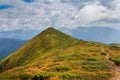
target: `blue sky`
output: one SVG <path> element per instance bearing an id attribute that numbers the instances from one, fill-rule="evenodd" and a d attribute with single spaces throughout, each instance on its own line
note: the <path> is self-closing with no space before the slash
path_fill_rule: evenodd
<path id="1" fill-rule="evenodd" d="M 13 7 L 9 5 L 0 5 L 0 10 L 11 8 Z"/>
<path id="2" fill-rule="evenodd" d="M 36 0 L 22 0 L 29 3 L 31 2 L 34 2 Z"/>
<path id="3" fill-rule="evenodd" d="M 79 26 L 83 26 L 87 27 L 96 26 L 109 27 L 116 28 L 120 29 L 120 0 L 0 0 L 0 31 L 4 31 L 17 30 L 21 29 L 24 30 L 28 29 L 33 30 L 41 30 L 51 26 L 59 29 L 62 28 L 75 29 L 79 27 Z"/>

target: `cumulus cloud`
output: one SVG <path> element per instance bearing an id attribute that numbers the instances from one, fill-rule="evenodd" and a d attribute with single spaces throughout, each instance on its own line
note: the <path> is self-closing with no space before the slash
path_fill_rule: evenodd
<path id="1" fill-rule="evenodd" d="M 74 1 L 74 5 L 73 3 L 72 5 L 73 1 L 71 0 L 32 0 L 0 0 L 0 5 L 8 5 L 13 6 L 13 7 L 2 10 L 0 10 L 0 30 L 7 30 L 26 29 L 36 29 L 36 30 L 40 29 L 44 29 L 50 26 L 57 27 L 55 28 L 60 28 L 65 27 L 71 29 L 76 28 L 80 26 L 107 26 L 111 27 L 115 26 L 120 27 L 120 10 L 119 12 L 120 6 L 120 0 L 112 0 L 108 2 L 110 3 L 104 4 L 103 1 L 105 0 L 85 0 L 78 0 Z"/>
<path id="2" fill-rule="evenodd" d="M 108 18 L 119 20 L 120 20 L 120 0 L 115 0 L 111 2 L 110 7 L 111 7 L 108 14 L 109 14 Z"/>
<path id="3" fill-rule="evenodd" d="M 99 1 L 94 1 L 96 2 L 92 2 L 86 3 L 84 7 L 80 10 L 78 15 L 76 17 L 81 20 L 79 21 L 83 24 L 90 24 L 97 21 L 104 19 L 107 14 L 106 11 L 107 11 L 107 7 L 106 7 L 102 5 L 101 4 Z"/>

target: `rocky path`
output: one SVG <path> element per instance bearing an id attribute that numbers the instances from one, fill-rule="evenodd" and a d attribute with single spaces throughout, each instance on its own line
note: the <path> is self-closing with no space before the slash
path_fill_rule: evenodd
<path id="1" fill-rule="evenodd" d="M 115 72 L 115 77 L 114 77 L 110 80 L 120 80 L 120 67 L 119 66 L 115 66 L 115 70 L 114 74 Z"/>
<path id="2" fill-rule="evenodd" d="M 115 77 L 114 77 L 111 79 L 109 80 L 120 80 L 120 66 L 118 66 L 113 62 L 110 60 L 109 59 L 109 53 L 108 55 L 107 53 L 106 58 L 110 63 L 111 61 L 111 65 L 112 63 L 114 67 L 114 71 Z"/>

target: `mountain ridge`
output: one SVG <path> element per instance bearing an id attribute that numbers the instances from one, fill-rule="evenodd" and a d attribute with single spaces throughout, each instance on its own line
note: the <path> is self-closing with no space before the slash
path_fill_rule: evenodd
<path id="1" fill-rule="evenodd" d="M 113 76 L 114 78 L 114 72 L 113 74 L 114 67 L 108 59 L 112 60 L 113 61 L 118 65 L 120 64 L 118 60 L 119 60 L 120 52 L 120 50 L 118 47 L 110 46 L 106 44 L 96 42 L 92 42 L 81 40 L 76 39 L 69 36 L 53 28 L 48 28 L 33 38 L 29 41 L 23 46 L 18 50 L 12 54 L 5 58 L 0 61 L 0 79 L 3 80 L 40 80 L 71 80 L 97 80 L 110 80 Z M 109 53 L 109 58 L 106 59 L 106 57 Z"/>
<path id="2" fill-rule="evenodd" d="M 120 38 L 119 38 L 120 36 L 117 34 L 120 34 L 120 29 L 111 28 L 106 26 L 107 27 L 97 26 L 89 26 L 91 27 L 80 26 L 80 27 L 72 29 L 66 28 L 64 27 L 59 29 L 59 30 L 64 32 L 78 39 L 81 39 L 89 41 L 101 42 L 109 44 L 112 43 L 120 43 Z M 20 30 L 6 31 L 0 31 L 0 38 L 15 38 L 25 40 L 29 40 L 39 33 L 40 32 L 42 31 L 40 30 L 32 30 L 22 29 L 24 30 Z"/>
<path id="3" fill-rule="evenodd" d="M 9 62 L 8 61 L 8 65 L 9 67 L 6 66 L 6 70 L 8 67 L 8 69 L 16 66 L 28 64 L 29 62 L 30 60 L 31 62 L 31 57 L 33 57 L 34 59 L 35 55 L 36 55 L 44 53 L 49 50 L 53 48 L 56 48 L 61 49 L 67 47 L 72 44 L 74 44 L 78 41 L 77 40 L 71 37 L 70 37 L 67 35 L 61 32 L 60 32 L 57 30 L 53 28 L 49 28 L 39 34 L 29 41 L 21 48 L 15 52 L 11 55 L 6 58 L 9 58 L 5 61 L 9 60 Z M 13 59 L 11 60 L 8 59 L 12 56 L 13 56 Z M 20 56 L 15 56 L 18 55 Z M 7 64 L 6 62 L 5 65 Z M 11 63 L 13 64 L 9 64 L 10 63 Z M 27 61 L 26 59 L 27 57 Z M 62 45 L 59 45 L 60 44 Z M 20 54 L 22 55 L 19 55 Z M 27 56 L 28 55 L 30 56 Z"/>

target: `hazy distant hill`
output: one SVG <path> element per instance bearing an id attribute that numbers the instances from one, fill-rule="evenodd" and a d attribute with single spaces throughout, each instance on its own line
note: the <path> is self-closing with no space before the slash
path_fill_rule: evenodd
<path id="1" fill-rule="evenodd" d="M 113 46 L 120 47 L 120 44 L 116 43 L 113 43 L 109 45 Z"/>
<path id="2" fill-rule="evenodd" d="M 14 30 L 12 31 L 0 31 L 0 38 L 12 38 L 24 40 L 28 40 L 32 38 L 39 33 L 37 30 Z"/>
<path id="3" fill-rule="evenodd" d="M 80 28 L 69 30 L 70 29 L 65 29 L 68 30 L 71 34 L 71 36 L 73 36 L 79 39 L 87 40 L 92 41 L 100 42 L 109 43 L 120 43 L 120 29 L 116 29 L 104 27 L 78 27 Z M 64 28 L 63 30 L 65 30 Z"/>
<path id="4" fill-rule="evenodd" d="M 11 53 L 18 49 L 19 48 L 27 42 L 26 40 L 21 40 L 8 38 L 0 38 L 0 46 L 1 44 L 0 49 L 0 58 L 6 57 L 7 56 Z"/>
<path id="5" fill-rule="evenodd" d="M 115 76 L 114 70 L 118 69 L 118 67 L 120 64 L 120 48 L 118 47 L 110 46 L 105 44 L 94 42 L 85 41 L 76 39 L 57 30 L 53 28 L 48 28 L 36 36 L 28 42 L 18 50 L 0 61 L 0 79 L 3 80 L 109 80 Z M 112 63 L 115 62 L 115 64 Z"/>

